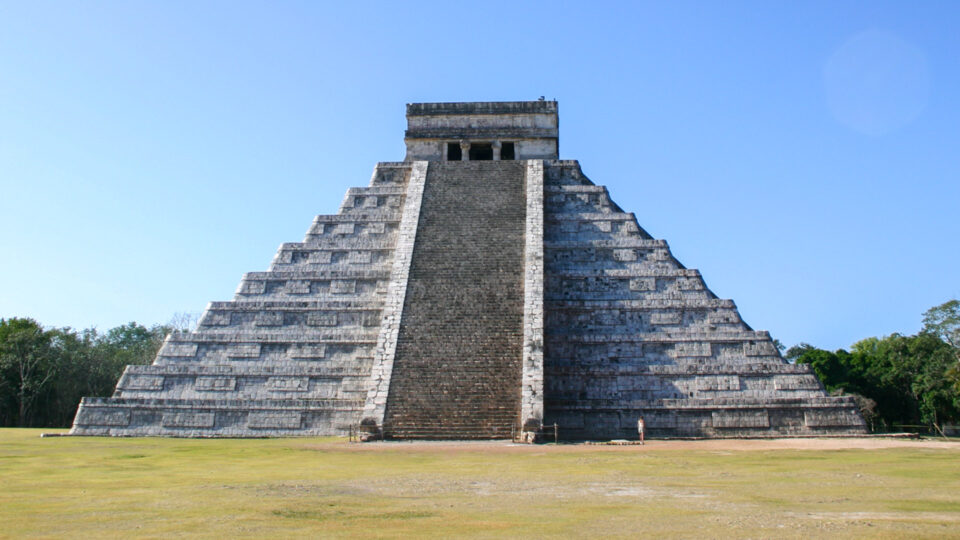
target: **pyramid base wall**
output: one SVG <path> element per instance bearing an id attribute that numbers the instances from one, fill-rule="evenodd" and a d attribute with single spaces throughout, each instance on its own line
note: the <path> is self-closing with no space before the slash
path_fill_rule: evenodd
<path id="1" fill-rule="evenodd" d="M 362 403 L 333 400 L 278 400 L 267 402 L 254 402 L 235 400 L 142 400 L 115 398 L 83 398 L 70 435 L 87 436 L 154 436 L 196 438 L 239 438 L 313 436 L 346 436 L 359 420 Z"/>
<path id="2" fill-rule="evenodd" d="M 768 438 L 834 436 L 854 436 L 866 434 L 868 430 L 853 401 L 843 397 L 825 397 L 821 398 L 785 399 L 753 402 L 738 400 L 665 400 L 633 408 L 601 407 L 589 407 L 573 405 L 557 405 L 550 408 L 545 421 L 545 430 L 552 433 L 552 424 L 557 423 L 558 437 L 563 440 L 592 440 L 639 439 L 638 420 L 644 418 L 646 438 Z"/>

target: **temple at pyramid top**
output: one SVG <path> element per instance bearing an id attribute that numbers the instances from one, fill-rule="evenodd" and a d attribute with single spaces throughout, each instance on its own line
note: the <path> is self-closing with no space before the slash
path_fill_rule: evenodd
<path id="1" fill-rule="evenodd" d="M 407 103 L 406 161 L 484 161 L 540 159 L 558 159 L 558 105 L 556 101 L 541 100 L 535 101 L 440 103 Z"/>

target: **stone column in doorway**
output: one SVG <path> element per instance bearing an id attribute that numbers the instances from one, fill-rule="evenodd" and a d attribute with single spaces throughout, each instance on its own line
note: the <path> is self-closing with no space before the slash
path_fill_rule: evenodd
<path id="1" fill-rule="evenodd" d="M 499 140 L 492 141 L 493 160 L 497 161 L 501 160 L 501 151 L 502 145 Z"/>
<path id="2" fill-rule="evenodd" d="M 469 153 L 471 145 L 470 141 L 460 140 L 461 154 L 462 152 L 461 161 L 469 161 Z"/>

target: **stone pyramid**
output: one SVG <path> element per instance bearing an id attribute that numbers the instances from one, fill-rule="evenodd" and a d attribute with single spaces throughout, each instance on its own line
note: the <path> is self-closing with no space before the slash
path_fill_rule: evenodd
<path id="1" fill-rule="evenodd" d="M 368 187 L 349 189 L 337 215 L 315 217 L 302 243 L 282 243 L 268 271 L 245 274 L 232 301 L 209 303 L 195 331 L 169 335 L 152 366 L 128 366 L 111 398 L 83 398 L 70 433 L 80 435 L 215 437 L 342 435 L 357 427 L 368 436 L 400 439 L 535 438 L 544 425 L 554 425 L 564 439 L 637 438 L 637 420 L 643 417 L 650 437 L 768 437 L 863 433 L 866 427 L 851 398 L 828 396 L 808 367 L 784 362 L 767 332 L 754 330 L 741 319 L 733 301 L 716 298 L 696 270 L 686 268 L 673 257 L 665 241 L 652 238 L 598 186 L 584 176 L 577 161 L 559 160 L 557 102 L 420 103 L 407 105 L 406 161 L 376 165 Z"/>

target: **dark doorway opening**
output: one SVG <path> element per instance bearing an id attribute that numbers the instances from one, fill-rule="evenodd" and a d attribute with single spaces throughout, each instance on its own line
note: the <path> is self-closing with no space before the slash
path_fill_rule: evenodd
<path id="1" fill-rule="evenodd" d="M 470 161 L 493 160 L 493 151 L 492 144 L 488 143 L 472 143 L 469 152 L 469 157 Z"/>
<path id="2" fill-rule="evenodd" d="M 447 143 L 447 160 L 452 161 L 458 161 L 462 160 L 462 152 L 459 143 Z"/>
<path id="3" fill-rule="evenodd" d="M 515 160 L 515 147 L 514 143 L 510 142 L 503 142 L 501 150 L 501 160 Z"/>

